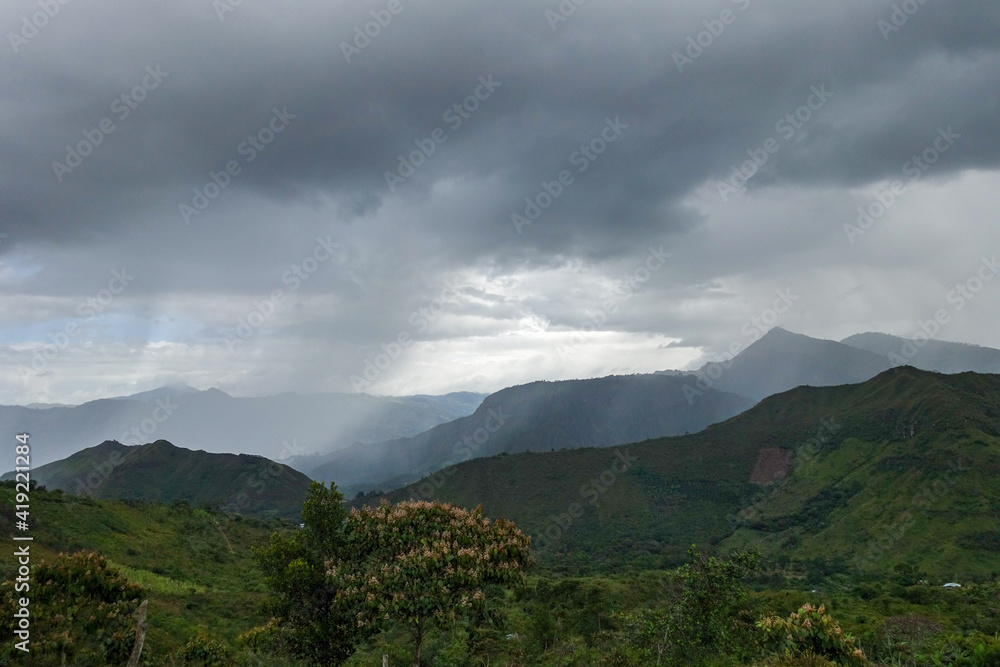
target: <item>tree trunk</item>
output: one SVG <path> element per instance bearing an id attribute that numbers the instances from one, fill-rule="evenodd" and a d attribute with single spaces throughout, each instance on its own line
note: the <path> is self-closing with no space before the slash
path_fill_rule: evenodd
<path id="1" fill-rule="evenodd" d="M 424 632 L 423 623 L 421 622 L 413 628 L 412 632 L 415 643 L 413 667 L 420 667 L 420 655 L 422 643 L 424 636 Z"/>

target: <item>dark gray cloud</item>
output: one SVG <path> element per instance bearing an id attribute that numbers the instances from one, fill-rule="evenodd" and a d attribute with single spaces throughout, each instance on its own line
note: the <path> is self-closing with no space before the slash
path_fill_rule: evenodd
<path id="1" fill-rule="evenodd" d="M 31 332 L 56 328 L 108 282 L 111 270 L 129 266 L 137 277 L 107 310 L 145 325 L 107 321 L 97 336 L 129 337 L 138 348 L 163 340 L 186 346 L 175 372 L 186 374 L 199 350 L 226 350 L 221 342 L 262 296 L 279 288 L 287 298 L 237 354 L 218 358 L 247 366 L 246 378 L 279 359 L 309 371 L 311 388 L 344 388 L 358 361 L 405 330 L 426 343 L 407 358 L 437 360 L 448 343 L 500 349 L 496 336 L 526 335 L 525 349 L 545 348 L 540 332 L 570 332 L 653 247 L 665 245 L 675 257 L 601 327 L 614 335 L 678 338 L 709 351 L 725 346 L 734 327 L 765 306 L 772 291 L 790 283 L 816 289 L 787 326 L 820 335 L 838 333 L 851 321 L 903 332 L 937 297 L 912 300 L 902 273 L 925 262 L 938 229 L 975 228 L 963 238 L 948 238 L 957 262 L 972 262 L 991 239 L 977 216 L 995 194 L 988 177 L 1000 157 L 997 119 L 1000 108 L 1000 7 L 927 2 L 892 31 L 893 2 L 792 3 L 745 0 L 712 3 L 588 2 L 551 28 L 556 3 L 410 3 L 346 62 L 343 48 L 385 3 L 244 3 L 219 17 L 211 3 L 189 1 L 168 4 L 68 3 L 30 38 L 8 48 L 0 64 L 5 122 L 0 134 L 0 278 L 9 300 L 1 323 L 14 347 L 3 358 L 15 365 L 45 340 Z M 852 245 L 842 232 L 881 181 L 904 178 L 904 166 L 948 128 L 962 137 L 890 211 L 894 217 L 914 209 L 911 230 L 886 253 L 877 228 Z M 739 193 L 720 201 L 717 184 L 772 138 L 779 147 Z M 450 277 L 465 289 L 433 326 L 416 333 L 411 317 L 439 294 Z M 341 244 L 344 251 L 295 284 L 287 275 L 312 254 L 319 237 Z M 0 25 L 16 35 L 39 5 L 17 1 L 0 9 Z M 406 156 L 431 144 L 435 149 L 413 173 L 390 187 L 385 177 Z M 52 169 L 88 135 L 102 140 L 70 173 Z M 226 187 L 186 224 L 179 205 L 197 206 L 196 192 L 213 188 L 210 172 Z M 510 218 L 557 192 L 558 197 L 518 234 Z M 547 373 L 570 375 L 598 365 L 565 359 Z M 952 333 L 999 346 L 978 324 Z M 83 353 L 82 339 L 50 366 L 73 384 L 58 362 Z M 250 391 L 260 385 L 219 371 L 215 377 Z M 858 304 L 848 314 L 820 301 L 833 298 Z M 885 320 L 886 304 L 869 294 L 888 294 L 898 313 Z M 248 137 L 268 138 L 269 126 L 283 130 L 257 149 Z M 407 389 L 402 360 L 390 373 Z M 470 366 L 468 377 L 499 377 Z M 115 129 L 96 134 L 106 117 Z M 232 161 L 240 173 L 221 176 Z M 495 388 L 498 378 L 470 388 Z"/>

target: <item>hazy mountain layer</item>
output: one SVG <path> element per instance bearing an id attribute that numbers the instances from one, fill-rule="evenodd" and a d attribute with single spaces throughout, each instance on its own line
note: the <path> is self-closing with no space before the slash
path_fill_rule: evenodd
<path id="1" fill-rule="evenodd" d="M 881 333 L 864 333 L 845 338 L 842 343 L 886 357 L 892 363 L 910 365 L 920 369 L 946 373 L 956 373 L 970 371 L 985 373 L 1000 373 L 1000 350 L 974 345 L 936 340 L 912 340 Z"/>
<path id="2" fill-rule="evenodd" d="M 723 362 L 710 362 L 694 373 L 699 377 L 698 388 L 713 388 L 741 395 L 756 400 L 800 386 L 830 386 L 862 382 L 893 366 L 888 358 L 835 341 L 823 340 L 789 332 L 775 327 L 730 360 Z"/>
<path id="3" fill-rule="evenodd" d="M 645 439 L 693 432 L 746 410 L 753 401 L 713 390 L 692 398 L 684 389 L 693 385 L 692 379 L 655 375 L 639 375 L 556 382 L 538 382 L 508 388 L 487 397 L 474 414 L 433 428 L 414 437 L 346 448 L 309 473 L 316 479 L 335 481 L 346 493 L 402 485 L 427 473 L 474 457 L 489 456 L 502 452 L 547 451 L 551 449 L 610 446 Z"/>
<path id="4" fill-rule="evenodd" d="M 55 461 L 103 440 L 115 440 L 128 444 L 140 444 L 162 438 L 207 451 L 256 454 L 298 465 L 294 456 L 329 451 L 360 442 L 373 442 L 420 433 L 434 426 L 472 413 L 484 396 L 465 392 L 446 396 L 376 397 L 365 394 L 330 394 L 300 395 L 289 393 L 263 398 L 236 398 L 216 389 L 199 391 L 184 387 L 172 387 L 121 398 L 96 400 L 78 406 L 37 409 L 15 406 L 0 406 L 0 432 L 31 434 L 33 466 Z M 308 459 L 310 467 L 319 460 Z"/>

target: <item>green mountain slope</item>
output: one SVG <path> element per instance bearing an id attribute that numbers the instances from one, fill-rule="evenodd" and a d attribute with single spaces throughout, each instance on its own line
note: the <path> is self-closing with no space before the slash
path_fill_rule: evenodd
<path id="1" fill-rule="evenodd" d="M 231 512 L 264 517 L 297 517 L 310 482 L 309 478 L 291 468 L 255 455 L 218 454 L 179 448 L 163 439 L 146 445 L 130 447 L 111 440 L 81 451 L 65 459 L 42 466 L 32 471 L 32 479 L 51 489 L 60 489 L 75 494 L 103 498 L 131 499 L 169 503 L 184 500 L 194 507 L 218 507 Z"/>
<path id="2" fill-rule="evenodd" d="M 240 634 L 267 620 L 259 607 L 265 596 L 265 585 L 251 555 L 251 547 L 266 544 L 272 532 L 296 530 L 296 525 L 284 520 L 263 520 L 196 509 L 137 501 L 98 500 L 34 488 L 30 495 L 29 532 L 33 539 L 30 545 L 32 567 L 60 552 L 98 551 L 124 572 L 128 579 L 147 588 L 149 600 L 149 633 L 143 655 L 161 660 L 200 631 L 231 642 Z M 11 547 L 0 558 L 0 575 L 5 580 L 13 577 L 19 565 Z M 0 484 L 0 507 L 11 508 L 16 498 L 12 481 Z M 5 535 L 16 534 L 12 510 L 0 512 L 0 529 Z"/>
<path id="3" fill-rule="evenodd" d="M 888 370 L 863 384 L 828 387 L 802 387 L 768 398 L 741 415 L 691 435 L 649 441 L 620 447 L 506 456 L 471 461 L 387 495 L 387 499 L 435 498 L 468 506 L 482 504 L 488 515 L 510 518 L 534 537 L 543 564 L 559 569 L 660 566 L 676 564 L 689 544 L 756 545 L 774 559 L 783 555 L 815 567 L 879 572 L 907 558 L 943 575 L 984 574 L 1000 568 L 997 528 L 1000 510 L 1000 375 L 941 375 L 907 367 Z M 875 548 L 872 542 L 891 534 L 896 536 Z M 618 454 L 629 462 L 615 465 Z"/>

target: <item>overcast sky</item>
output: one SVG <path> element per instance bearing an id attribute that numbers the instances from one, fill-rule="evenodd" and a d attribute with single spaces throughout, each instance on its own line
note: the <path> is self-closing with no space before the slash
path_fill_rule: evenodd
<path id="1" fill-rule="evenodd" d="M 1000 252 L 1000 4 L 983 2 L 843 0 L 833 3 L 784 0 L 491 2 L 188 0 L 163 2 L 10 0 L 1 4 L 0 125 L 0 403 L 78 402 L 181 382 L 240 395 L 362 390 L 379 395 L 491 390 L 529 381 L 687 368 L 756 336 L 754 318 L 808 335 L 838 339 L 866 330 L 910 336 L 941 308 L 950 316 L 938 338 L 1000 347 L 1000 282 L 986 261 Z"/>

